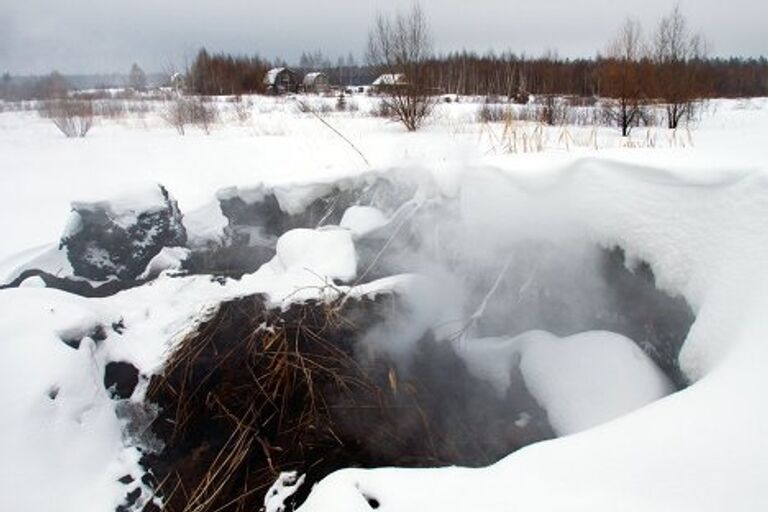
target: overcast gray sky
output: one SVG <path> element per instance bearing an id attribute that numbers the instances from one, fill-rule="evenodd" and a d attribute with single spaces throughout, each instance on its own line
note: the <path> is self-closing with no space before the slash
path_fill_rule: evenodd
<path id="1" fill-rule="evenodd" d="M 132 62 L 137 62 L 148 71 L 159 70 L 170 62 L 180 67 L 203 45 L 210 50 L 263 55 L 269 58 L 280 57 L 290 62 L 297 61 L 303 50 L 320 50 L 332 58 L 352 52 L 359 59 L 363 53 L 369 23 L 375 13 L 411 4 L 407 0 L 0 0 L 0 72 L 8 70 L 15 74 L 42 73 L 55 69 L 67 73 L 126 72 Z M 550 48 L 564 57 L 593 56 L 604 45 L 627 15 L 639 19 L 649 31 L 659 17 L 675 5 L 671 0 L 420 0 L 430 19 L 437 51 L 466 48 L 483 52 L 490 49 L 537 55 Z M 714 55 L 768 56 L 768 0 L 682 0 L 681 6 L 692 26 L 706 35 Z"/>

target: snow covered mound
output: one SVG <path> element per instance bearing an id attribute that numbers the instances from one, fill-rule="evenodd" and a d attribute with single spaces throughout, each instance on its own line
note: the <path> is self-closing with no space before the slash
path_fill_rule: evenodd
<path id="1" fill-rule="evenodd" d="M 520 365 L 527 386 L 540 405 L 547 411 L 550 423 L 558 435 L 572 434 L 607 422 L 666 396 L 675 390 L 669 380 L 640 349 L 634 342 L 618 334 L 605 332 L 588 332 L 560 339 L 546 333 L 531 333 L 524 337 Z"/>
<path id="2" fill-rule="evenodd" d="M 388 220 L 384 213 L 380 210 L 374 207 L 366 206 L 352 206 L 345 211 L 339 225 L 352 231 L 355 237 L 361 237 L 387 224 Z"/>
<path id="3" fill-rule="evenodd" d="M 334 229 L 322 230 L 296 229 L 284 234 L 278 239 L 276 253 L 276 262 L 280 264 L 285 271 L 304 271 L 312 273 L 318 276 L 348 280 L 354 278 L 356 271 L 356 255 L 350 234 L 343 230 Z"/>
<path id="4" fill-rule="evenodd" d="M 531 331 L 512 338 L 469 339 L 457 345 L 457 351 L 467 362 L 471 371 L 479 378 L 488 379 L 501 395 L 508 393 L 513 372 L 517 369 L 521 372 L 525 385 L 539 404 L 547 413 L 549 422 L 556 434 L 561 436 L 575 433 L 607 422 L 657 400 L 675 391 L 672 383 L 632 340 L 615 333 L 594 331 L 561 338 L 544 331 Z"/>
<path id="5" fill-rule="evenodd" d="M 144 271 L 151 260 L 165 247 L 184 246 L 187 240 L 186 231 L 182 222 L 182 217 L 176 202 L 162 186 L 154 186 L 104 201 L 86 203 L 73 202 L 71 218 L 60 243 L 66 251 L 75 275 L 96 281 L 102 281 L 113 278 L 124 279 L 134 279 Z"/>

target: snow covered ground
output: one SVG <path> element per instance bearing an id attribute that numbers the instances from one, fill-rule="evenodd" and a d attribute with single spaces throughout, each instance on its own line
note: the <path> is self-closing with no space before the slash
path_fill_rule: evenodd
<path id="1" fill-rule="evenodd" d="M 430 126 L 414 134 L 365 113 L 367 98 L 359 97 L 360 112 L 328 114 L 327 120 L 351 139 L 375 169 L 421 169 L 430 172 L 444 195 L 460 198 L 479 224 L 492 217 L 527 234 L 577 229 L 579 235 L 604 246 L 621 245 L 630 257 L 649 262 L 661 288 L 683 296 L 697 315 L 683 349 L 680 365 L 694 384 L 675 394 L 626 350 L 605 358 L 607 376 L 614 360 L 637 370 L 632 406 L 621 400 L 607 418 L 600 409 L 584 421 L 569 411 L 574 404 L 567 400 L 547 410 L 552 422 L 565 437 L 532 445 L 485 469 L 342 470 L 319 484 L 301 510 L 309 512 L 368 511 L 374 502 L 383 511 L 493 509 L 600 511 L 758 511 L 768 509 L 768 407 L 763 395 L 768 386 L 768 321 L 764 313 L 768 306 L 768 100 L 714 102 L 691 135 L 638 131 L 637 146 L 652 138 L 656 147 L 623 147 L 613 131 L 601 127 L 590 140 L 591 127 L 569 128 L 572 139 L 598 142 L 564 145 L 561 128 L 548 128 L 543 152 L 509 154 L 499 149 L 488 129 L 473 121 L 478 106 L 465 102 L 441 106 Z M 276 302 L 294 296 L 297 285 L 308 294 L 328 293 L 321 277 L 348 279 L 356 274 L 354 237 L 385 222 L 376 212 L 351 210 L 339 228 L 290 232 L 279 240 L 276 258 L 242 280 L 223 285 L 202 277 L 162 278 L 104 299 L 86 299 L 35 285 L 0 291 L 0 368 L 7 381 L 0 392 L 0 508 L 11 510 L 113 510 L 127 490 L 116 479 L 135 472 L 137 456 L 101 380 L 107 361 L 128 360 L 147 375 L 160 368 L 165 353 L 218 299 L 264 291 Z M 193 129 L 183 138 L 151 113 L 143 120 L 102 121 L 82 140 L 65 140 L 49 122 L 29 113 L 0 113 L 0 279 L 54 245 L 64 229 L 72 201 L 95 201 L 160 182 L 178 199 L 188 229 L 200 233 L 222 222 L 211 206 L 218 190 L 232 186 L 274 185 L 322 181 L 362 173 L 370 168 L 345 143 L 309 114 L 300 114 L 290 100 L 257 97 L 252 118 L 244 123 L 226 122 L 207 136 Z M 569 366 L 569 350 L 552 349 L 557 340 L 546 336 L 522 351 L 522 364 L 535 378 L 542 364 Z M 544 406 L 564 396 L 545 379 L 533 394 Z M 411 284 L 411 276 L 369 285 L 364 292 Z M 589 343 L 598 354 L 604 336 L 591 334 Z M 641 405 L 645 407 L 598 426 L 591 426 Z"/>
<path id="2" fill-rule="evenodd" d="M 126 190 L 159 182 L 167 187 L 187 215 L 211 201 L 219 188 L 263 182 L 272 184 L 322 180 L 361 172 L 368 168 L 354 150 L 310 114 L 301 114 L 293 100 L 255 97 L 252 118 L 243 124 L 229 117 L 208 136 L 193 128 L 182 138 L 154 112 L 138 118 L 99 121 L 84 140 L 66 140 L 51 122 L 32 112 L 0 113 L 0 190 L 4 190 L 0 261 L 21 251 L 57 240 L 64 228 L 72 201 L 101 200 Z M 442 104 L 429 126 L 414 134 L 405 133 L 399 125 L 366 114 L 376 103 L 365 96 L 354 96 L 359 112 L 328 114 L 327 119 L 359 147 L 375 170 L 396 167 L 422 167 L 447 175 L 471 166 L 491 165 L 524 173 L 560 168 L 587 156 L 642 164 L 694 170 L 698 180 L 732 170 L 759 169 L 765 153 L 764 140 L 768 117 L 765 99 L 714 102 L 692 133 L 693 149 L 678 147 L 687 143 L 687 134 L 679 132 L 674 142 L 666 130 L 652 130 L 656 148 L 623 149 L 616 130 L 598 128 L 598 151 L 590 147 L 591 127 L 568 127 L 573 139 L 583 141 L 583 146 L 572 144 L 569 151 L 560 140 L 561 128 L 547 129 L 547 152 L 507 155 L 476 120 L 478 103 Z M 641 128 L 633 134 L 639 146 L 645 143 L 647 131 Z M 496 137 L 503 129 L 496 125 Z"/>

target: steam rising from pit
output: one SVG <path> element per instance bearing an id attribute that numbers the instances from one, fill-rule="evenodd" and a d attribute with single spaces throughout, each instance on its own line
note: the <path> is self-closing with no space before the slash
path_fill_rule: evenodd
<path id="1" fill-rule="evenodd" d="M 146 456 L 143 462 L 156 478 L 155 491 L 167 477 L 190 489 L 198 488 L 201 474 L 227 475 L 217 503 L 226 504 L 240 498 L 243 488 L 267 489 L 281 471 L 303 476 L 305 483 L 288 499 L 294 507 L 304 502 L 314 483 L 342 467 L 487 465 L 528 444 L 586 429 L 658 399 L 685 384 L 676 356 L 694 318 L 685 302 L 657 291 L 651 269 L 640 263 L 628 269 L 622 249 L 597 246 L 565 196 L 544 188 L 524 190 L 497 172 L 478 170 L 465 174 L 452 195 L 440 192 L 433 182 L 418 175 L 406 177 L 421 184 L 383 180 L 334 188 L 285 219 L 275 201 L 235 204 L 238 215 L 229 216 L 231 232 L 274 230 L 275 237 L 285 235 L 284 226 L 302 226 L 278 244 L 275 260 L 291 269 L 320 262 L 340 277 L 357 255 L 356 286 L 387 277 L 400 285 L 379 294 L 352 293 L 325 300 L 294 301 L 279 309 L 259 293 L 227 301 L 178 345 L 166 364 L 165 373 L 152 378 L 146 398 L 161 411 L 153 429 L 167 445 L 160 454 Z M 372 228 L 343 230 L 335 225 L 349 205 L 367 206 Z M 220 471 L 217 461 L 235 452 L 241 462 Z M 184 495 L 164 496 L 176 509 L 187 505 Z M 248 494 L 246 509 L 262 504 L 264 496 Z M 275 220 L 269 227 L 259 223 L 265 218 Z M 235 248 L 248 255 L 248 245 Z M 305 227 L 329 224 L 314 231 Z"/>
<path id="2" fill-rule="evenodd" d="M 694 317 L 683 300 L 669 296 L 655 288 L 653 274 L 644 263 L 629 265 L 620 247 L 601 247 L 592 241 L 565 193 L 558 193 L 544 186 L 526 189 L 496 171 L 479 169 L 464 173 L 453 197 L 447 198 L 423 183 L 416 198 L 398 210 L 388 225 L 358 241 L 359 273 L 370 279 L 404 272 L 417 274 L 406 296 L 409 307 L 407 313 L 399 312 L 367 333 L 363 341 L 364 353 L 387 352 L 406 370 L 416 342 L 429 331 L 439 340 L 451 342 L 457 351 L 476 338 L 513 337 L 532 330 L 544 330 L 560 337 L 602 329 L 622 334 L 636 342 L 680 388 L 686 382 L 677 365 L 677 355 Z"/>

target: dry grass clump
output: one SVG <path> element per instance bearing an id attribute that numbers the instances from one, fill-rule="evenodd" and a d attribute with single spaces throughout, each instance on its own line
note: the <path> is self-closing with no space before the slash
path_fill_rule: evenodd
<path id="1" fill-rule="evenodd" d="M 68 138 L 81 138 L 85 137 L 93 125 L 94 115 L 93 103 L 89 100 L 61 99 L 52 100 L 43 103 L 39 112 L 42 117 L 49 118 L 60 131 Z"/>
<path id="2" fill-rule="evenodd" d="M 167 103 L 161 113 L 161 117 L 164 121 L 175 129 L 179 135 L 185 135 L 187 126 L 191 124 L 198 126 L 206 135 L 210 134 L 214 125 L 217 121 L 219 117 L 219 113 L 217 105 L 203 97 L 184 97 L 180 96 Z"/>
<path id="3" fill-rule="evenodd" d="M 488 384 L 471 377 L 450 346 L 439 344 L 426 335 L 418 342 L 407 364 L 370 350 L 370 345 L 362 341 L 365 334 L 404 312 L 399 299 L 392 295 L 381 295 L 376 299 L 346 300 L 329 304 L 316 302 L 292 306 L 285 311 L 269 310 L 260 296 L 247 297 L 222 304 L 215 315 L 181 343 L 169 359 L 163 375 L 154 377 L 146 396 L 163 410 L 152 429 L 167 444 L 162 453 L 145 455 L 143 463 L 151 472 L 152 486 L 168 511 L 194 512 L 257 510 L 262 506 L 264 494 L 281 472 L 294 471 L 306 476 L 307 483 L 293 496 L 297 504 L 304 500 L 312 484 L 338 468 L 352 466 L 372 467 L 385 465 L 428 466 L 451 464 L 480 465 L 489 463 L 520 446 L 551 435 L 549 427 L 535 420 L 522 429 L 514 424 L 521 407 L 531 411 L 536 405 L 520 400 L 515 407 L 497 395 Z"/>

